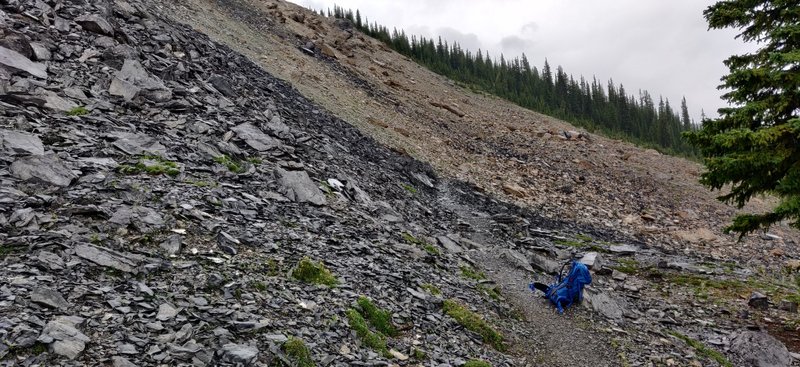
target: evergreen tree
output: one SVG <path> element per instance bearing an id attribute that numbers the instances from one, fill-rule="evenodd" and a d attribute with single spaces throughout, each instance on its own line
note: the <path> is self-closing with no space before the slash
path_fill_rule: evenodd
<path id="1" fill-rule="evenodd" d="M 699 148 L 707 167 L 707 172 L 702 175 L 701 182 L 714 190 L 731 183 L 731 191 L 719 197 L 722 201 L 735 204 L 741 208 L 754 195 L 765 193 L 776 195 L 781 201 L 770 213 L 738 215 L 726 230 L 743 235 L 786 219 L 793 220 L 792 226 L 800 228 L 800 139 L 800 18 L 800 8 L 796 0 L 725 0 L 708 7 L 703 14 L 712 29 L 733 28 L 742 30 L 737 37 L 747 42 L 756 42 L 761 47 L 754 53 L 732 56 L 724 62 L 731 72 L 722 78 L 720 89 L 730 90 L 721 97 L 732 106 L 718 109 L 720 118 L 702 121 L 702 130 L 687 133 L 688 140 Z"/>
<path id="2" fill-rule="evenodd" d="M 691 118 L 690 118 L 686 101 L 685 96 L 684 96 L 681 101 L 681 122 L 684 130 L 689 132 L 692 128 Z"/>

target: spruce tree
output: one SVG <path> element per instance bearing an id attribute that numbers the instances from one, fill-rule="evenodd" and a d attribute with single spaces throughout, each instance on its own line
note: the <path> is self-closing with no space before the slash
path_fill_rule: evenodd
<path id="1" fill-rule="evenodd" d="M 771 212 L 739 215 L 726 230 L 744 235 L 783 220 L 792 220 L 791 226 L 800 227 L 800 124 L 800 11 L 797 0 L 727 0 L 718 2 L 705 10 L 704 15 L 711 29 L 736 28 L 742 32 L 736 37 L 746 42 L 756 42 L 760 47 L 756 52 L 732 56 L 724 62 L 731 72 L 722 78 L 720 89 L 730 90 L 721 97 L 732 107 L 719 108 L 719 118 L 702 120 L 702 130 L 685 134 L 690 142 L 699 148 L 708 170 L 701 176 L 701 183 L 715 189 L 721 189 L 729 183 L 731 191 L 720 196 L 719 200 L 742 207 L 755 195 L 764 193 L 776 196 L 781 201 Z"/>

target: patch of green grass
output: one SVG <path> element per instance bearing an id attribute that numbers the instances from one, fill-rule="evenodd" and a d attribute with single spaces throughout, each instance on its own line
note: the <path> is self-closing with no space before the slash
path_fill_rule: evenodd
<path id="1" fill-rule="evenodd" d="M 235 160 L 231 158 L 226 155 L 222 155 L 212 159 L 217 163 L 226 166 L 230 172 L 237 173 L 244 173 L 246 170 L 242 162 Z"/>
<path id="2" fill-rule="evenodd" d="M 215 182 L 213 182 L 201 180 L 185 180 L 184 183 L 190 184 L 197 187 L 216 187 L 219 185 Z"/>
<path id="3" fill-rule="evenodd" d="M 4 258 L 10 255 L 15 254 L 21 253 L 25 252 L 25 251 L 27 247 L 23 246 L 16 246 L 0 244 L 0 258 Z"/>
<path id="4" fill-rule="evenodd" d="M 418 193 L 418 189 L 417 189 L 413 186 L 409 184 L 404 184 L 406 183 L 402 184 L 403 189 L 412 194 L 416 194 Z"/>
<path id="5" fill-rule="evenodd" d="M 577 239 L 584 242 L 592 242 L 593 240 L 593 238 L 589 236 L 582 234 L 576 234 L 575 237 Z"/>
<path id="6" fill-rule="evenodd" d="M 251 285 L 257 290 L 261 292 L 263 292 L 267 290 L 267 286 L 265 283 L 258 281 L 254 281 Z"/>
<path id="7" fill-rule="evenodd" d="M 461 274 L 466 278 L 478 281 L 486 279 L 485 273 L 483 272 L 477 271 L 471 267 L 467 265 L 462 265 L 461 267 L 460 265 Z"/>
<path id="8" fill-rule="evenodd" d="M 411 354 L 412 357 L 418 361 L 423 360 L 427 358 L 427 354 L 422 350 L 417 348 L 413 348 Z"/>
<path id="9" fill-rule="evenodd" d="M 327 285 L 325 286 L 332 287 L 337 285 L 338 281 L 334 275 L 320 262 L 316 262 L 306 257 L 304 257 L 298 262 L 297 267 L 293 270 L 292 275 L 294 278 L 306 283 Z"/>
<path id="10" fill-rule="evenodd" d="M 311 357 L 310 351 L 309 350 L 301 339 L 293 337 L 289 337 L 287 341 L 283 343 L 281 348 L 294 363 L 293 366 L 300 367 L 315 367 L 315 364 Z"/>
<path id="11" fill-rule="evenodd" d="M 423 239 L 417 238 L 406 232 L 400 233 L 405 242 L 410 244 L 422 247 L 423 250 L 432 255 L 440 255 L 441 251 L 435 246 L 429 243 Z"/>
<path id="12" fill-rule="evenodd" d="M 254 165 L 259 165 L 263 163 L 263 160 L 259 158 L 255 157 L 251 157 L 247 159 L 248 162 Z"/>
<path id="13" fill-rule="evenodd" d="M 478 285 L 478 289 L 482 291 L 488 296 L 492 299 L 496 301 L 500 301 L 501 300 L 499 288 L 495 286 L 496 287 L 490 287 L 482 285 Z"/>
<path id="14" fill-rule="evenodd" d="M 492 367 L 492 365 L 486 361 L 474 359 L 467 362 L 462 366 L 465 367 Z"/>
<path id="15" fill-rule="evenodd" d="M 364 315 L 371 325 L 379 332 L 390 337 L 398 335 L 397 328 L 393 325 L 391 312 L 378 308 L 369 298 L 362 296 L 356 301 L 359 307 L 362 315 Z"/>
<path id="16" fill-rule="evenodd" d="M 117 168 L 118 172 L 127 175 L 134 175 L 144 173 L 155 176 L 165 174 L 171 176 L 177 176 L 180 172 L 180 168 L 178 164 L 155 155 L 144 155 L 139 158 L 137 163 L 134 165 L 125 164 L 121 165 Z"/>
<path id="17" fill-rule="evenodd" d="M 634 274 L 638 272 L 639 268 L 639 264 L 637 260 L 626 258 L 622 258 L 617 260 L 617 266 L 611 266 L 611 268 L 617 271 L 627 274 Z"/>
<path id="18" fill-rule="evenodd" d="M 442 293 L 440 289 L 434 285 L 429 283 L 427 283 L 422 285 L 421 284 L 421 288 L 433 295 L 441 295 Z"/>
<path id="19" fill-rule="evenodd" d="M 366 321 L 359 311 L 351 308 L 346 313 L 350 327 L 354 330 L 359 338 L 368 347 L 385 356 L 389 354 L 386 344 L 386 336 L 378 332 L 374 332 L 370 331 Z"/>
<path id="20" fill-rule="evenodd" d="M 467 329 L 478 334 L 482 337 L 483 342 L 490 345 L 499 351 L 505 351 L 506 347 L 503 342 L 503 336 L 495 330 L 479 315 L 471 311 L 464 305 L 458 301 L 453 299 L 444 300 L 443 309 L 444 313 L 452 318 L 461 325 Z"/>
<path id="21" fill-rule="evenodd" d="M 719 352 L 708 347 L 699 341 L 691 338 L 676 331 L 672 330 L 667 330 L 667 333 L 681 340 L 691 347 L 696 351 L 698 356 L 711 359 L 715 361 L 720 365 L 726 367 L 733 367 L 733 364 Z"/>
<path id="22" fill-rule="evenodd" d="M 87 114 L 90 112 L 83 106 L 77 106 L 67 111 L 67 115 L 70 116 L 82 116 Z"/>
<path id="23" fill-rule="evenodd" d="M 440 250 L 436 247 L 430 244 L 425 244 L 424 246 L 423 244 L 423 249 L 428 253 L 432 255 L 440 255 Z"/>

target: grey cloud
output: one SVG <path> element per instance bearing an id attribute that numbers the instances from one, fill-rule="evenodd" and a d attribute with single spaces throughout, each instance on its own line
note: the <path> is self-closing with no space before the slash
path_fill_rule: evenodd
<path id="1" fill-rule="evenodd" d="M 521 28 L 521 32 L 524 34 L 530 34 L 534 33 L 539 30 L 539 25 L 535 22 L 531 22 L 524 24 Z"/>
<path id="2" fill-rule="evenodd" d="M 468 50 L 475 51 L 480 48 L 482 44 L 477 35 L 473 33 L 463 33 L 453 28 L 446 27 L 437 29 L 436 33 L 442 37 L 442 39 L 448 41 L 449 43 L 456 42 L 460 45 L 462 49 Z"/>
<path id="3" fill-rule="evenodd" d="M 511 36 L 507 36 L 501 39 L 500 44 L 501 49 L 503 53 L 507 56 L 514 57 L 521 55 L 523 53 L 529 53 L 535 43 L 533 40 L 520 37 L 521 36 L 512 35 Z"/>

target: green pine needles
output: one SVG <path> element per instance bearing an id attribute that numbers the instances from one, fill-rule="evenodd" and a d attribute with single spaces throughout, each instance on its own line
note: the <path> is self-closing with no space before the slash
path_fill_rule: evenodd
<path id="1" fill-rule="evenodd" d="M 737 37 L 747 42 L 758 42 L 761 47 L 754 53 L 732 56 L 724 62 L 731 72 L 722 78 L 723 83 L 719 88 L 730 90 L 721 97 L 732 106 L 719 109 L 720 118 L 704 120 L 701 130 L 684 134 L 689 142 L 699 148 L 708 170 L 701 176 L 701 183 L 713 189 L 721 189 L 730 184 L 731 190 L 718 198 L 722 201 L 742 207 L 756 194 L 772 194 L 780 199 L 778 206 L 768 213 L 738 215 L 726 230 L 744 235 L 784 220 L 794 220 L 792 226 L 800 229 L 800 100 L 800 26 L 800 14 L 795 0 L 727 0 L 718 2 L 705 10 L 704 15 L 712 29 L 733 28 L 742 30 Z"/>

